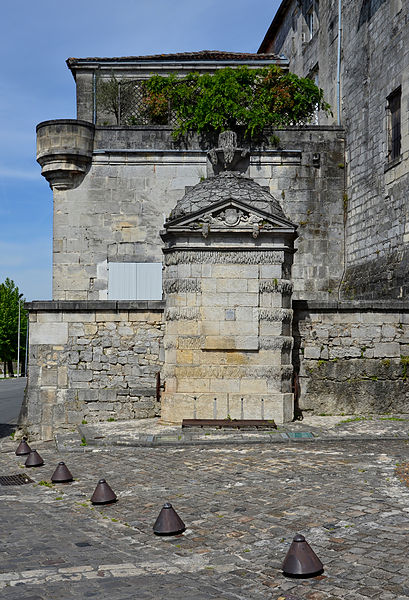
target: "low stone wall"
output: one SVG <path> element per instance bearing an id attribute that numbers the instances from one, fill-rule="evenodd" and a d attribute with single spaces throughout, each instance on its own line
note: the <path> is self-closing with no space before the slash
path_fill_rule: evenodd
<path id="1" fill-rule="evenodd" d="M 409 414 L 409 304 L 403 301 L 387 302 L 361 302 L 326 303 L 295 302 L 293 327 L 294 341 L 293 361 L 296 374 L 296 386 L 299 410 L 318 414 L 355 414 L 400 412 Z"/>
<path id="2" fill-rule="evenodd" d="M 20 422 L 29 428 L 31 434 L 49 438 L 56 429 L 70 428 L 84 421 L 97 421 L 153 417 L 160 414 L 160 402 L 158 396 L 158 377 L 163 363 L 162 346 L 163 327 L 162 322 L 163 302 L 111 302 L 35 302 L 27 304 L 30 311 L 30 347 L 28 384 Z"/>

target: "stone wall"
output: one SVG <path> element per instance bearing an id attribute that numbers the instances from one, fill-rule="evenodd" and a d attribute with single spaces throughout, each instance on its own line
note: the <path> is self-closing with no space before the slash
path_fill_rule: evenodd
<path id="1" fill-rule="evenodd" d="M 184 418 L 218 418 L 273 419 L 279 423 L 292 420 L 293 412 L 291 351 L 292 347 L 291 328 L 291 252 L 268 249 L 267 244 L 263 250 L 223 252 L 218 249 L 212 251 L 202 248 L 198 251 L 178 250 L 166 254 L 165 286 L 168 290 L 165 335 L 165 362 L 166 390 L 162 404 L 162 418 L 178 423 Z"/>
<path id="2" fill-rule="evenodd" d="M 316 414 L 352 414 L 400 412 L 409 413 L 409 306 L 407 302 L 348 302 L 337 304 L 319 304 L 298 302 L 294 304 L 294 319 L 293 324 L 294 344 L 293 361 L 298 378 L 298 406 L 303 411 L 310 411 Z"/>
<path id="3" fill-rule="evenodd" d="M 84 420 L 89 422 L 96 421 L 153 417 L 160 414 L 159 389 L 160 382 L 157 378 L 163 363 L 162 339 L 163 333 L 163 302 L 81 302 L 50 302 L 29 302 L 30 316 L 30 344 L 28 384 L 21 422 L 30 424 L 30 432 L 43 438 L 49 438 L 55 429 L 70 429 Z"/>
<path id="4" fill-rule="evenodd" d="M 348 268 L 346 274 L 345 296 L 349 298 L 362 298 L 367 299 L 407 297 L 409 276 L 409 211 L 407 199 L 407 192 L 409 185 L 409 114 L 408 110 L 409 94 L 409 75 L 408 28 L 409 0 L 359 4 L 350 1 L 345 7 L 343 28 L 344 37 L 343 92 L 342 96 L 344 120 L 348 141 L 349 185 L 348 190 L 347 253 Z M 401 156 L 392 162 L 388 158 L 388 136 L 390 127 L 387 108 L 387 97 L 400 86 L 401 90 Z"/>
<path id="5" fill-rule="evenodd" d="M 62 190 L 60 177 L 58 187 L 54 187 L 53 296 L 55 300 L 107 300 L 109 262 L 162 262 L 162 244 L 159 234 L 165 219 L 185 192 L 185 186 L 193 185 L 213 173 L 203 142 L 193 137 L 184 149 L 173 141 L 169 127 L 153 127 L 96 127 L 92 164 L 80 182 L 72 180 L 72 169 L 66 173 L 71 187 Z M 280 202 L 286 215 L 299 227 L 293 273 L 295 298 L 329 300 L 337 294 L 344 269 L 344 134 L 340 127 L 311 127 L 280 129 L 278 147 L 271 146 L 267 136 L 264 145 L 251 148 L 251 159 L 246 174 L 261 185 L 265 185 Z M 41 153 L 51 162 L 55 147 L 48 153 L 44 145 L 47 127 L 57 128 L 56 121 L 39 128 L 42 133 Z M 70 121 L 67 128 L 73 127 Z"/>
<path id="6" fill-rule="evenodd" d="M 290 71 L 304 77 L 311 76 L 324 91 L 325 98 L 332 106 L 333 116 L 319 115 L 319 123 L 339 122 L 344 126 L 346 135 L 346 151 L 345 168 L 347 188 L 345 197 L 346 225 L 345 237 L 346 265 L 342 294 L 345 299 L 395 299 L 407 297 L 409 276 L 409 211 L 407 197 L 409 182 L 409 31 L 408 27 L 409 0 L 393 0 L 376 2 L 341 0 L 342 18 L 340 97 L 340 112 L 337 99 L 338 26 L 338 1 L 324 0 L 314 3 L 309 0 L 282 2 L 283 10 L 262 45 L 262 51 L 282 54 L 288 58 Z M 390 135 L 390 124 L 388 112 L 388 95 L 401 88 L 401 154 L 394 160 L 389 159 L 388 139 Z M 316 20 L 315 34 L 310 39 L 306 17 L 313 3 L 319 7 L 319 27 Z"/>

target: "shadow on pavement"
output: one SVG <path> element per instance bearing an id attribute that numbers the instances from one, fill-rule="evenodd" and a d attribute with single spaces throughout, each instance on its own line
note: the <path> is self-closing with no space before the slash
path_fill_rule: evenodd
<path id="1" fill-rule="evenodd" d="M 10 436 L 16 429 L 17 425 L 13 424 L 1 424 L 0 422 L 0 439 L 3 438 Z"/>

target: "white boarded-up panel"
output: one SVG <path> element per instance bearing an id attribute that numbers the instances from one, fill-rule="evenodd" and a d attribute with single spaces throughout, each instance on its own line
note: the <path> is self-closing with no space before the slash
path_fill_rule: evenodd
<path id="1" fill-rule="evenodd" d="M 158 300 L 162 299 L 162 263 L 120 263 L 110 262 L 108 265 L 108 300 Z"/>
<path id="2" fill-rule="evenodd" d="M 137 300 L 162 300 L 162 263 L 138 263 L 137 268 Z"/>
<path id="3" fill-rule="evenodd" d="M 137 299 L 137 263 L 120 263 L 110 262 L 108 265 L 108 300 L 124 300 Z"/>

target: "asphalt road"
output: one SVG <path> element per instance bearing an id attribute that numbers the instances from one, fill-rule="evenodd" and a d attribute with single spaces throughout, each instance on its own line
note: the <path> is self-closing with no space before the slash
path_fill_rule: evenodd
<path id="1" fill-rule="evenodd" d="M 0 379 L 0 424 L 16 424 L 22 403 L 27 380 L 24 376 L 19 378 L 9 379 Z"/>

